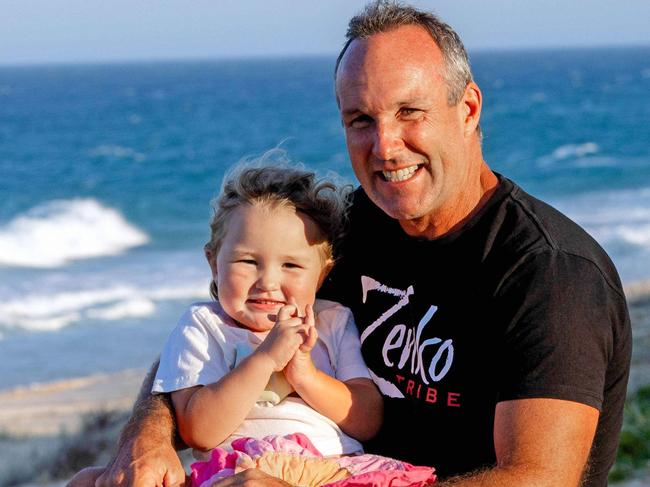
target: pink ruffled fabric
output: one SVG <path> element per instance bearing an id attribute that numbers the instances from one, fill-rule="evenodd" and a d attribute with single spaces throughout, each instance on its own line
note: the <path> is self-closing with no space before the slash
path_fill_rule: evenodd
<path id="1" fill-rule="evenodd" d="M 192 463 L 192 486 L 197 487 L 209 487 L 217 481 L 256 464 L 256 460 L 271 452 L 280 453 L 315 459 L 321 458 L 328 462 L 334 461 L 350 475 L 346 478 L 329 483 L 315 484 L 324 487 L 419 487 L 433 484 L 436 478 L 433 467 L 414 466 L 408 463 L 377 455 L 366 454 L 354 456 L 344 456 L 334 459 L 325 459 L 305 435 L 297 433 L 283 437 L 274 435 L 261 439 L 241 438 L 232 442 L 232 453 L 218 447 L 212 451 L 210 461 Z"/>

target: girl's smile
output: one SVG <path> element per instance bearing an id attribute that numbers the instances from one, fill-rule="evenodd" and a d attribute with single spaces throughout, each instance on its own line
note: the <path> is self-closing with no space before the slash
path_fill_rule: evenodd
<path id="1" fill-rule="evenodd" d="M 244 204 L 235 209 L 229 217 L 226 234 L 215 259 L 208 251 L 207 257 L 213 272 L 213 277 L 217 283 L 219 301 L 225 312 L 245 327 L 255 331 L 266 331 L 273 327 L 277 313 L 283 305 L 295 303 L 301 312 L 305 310 L 305 305 L 314 303 L 316 291 L 326 274 L 326 265 L 321 246 L 323 238 L 316 224 L 307 216 L 297 212 L 292 207 L 275 203 L 258 203 L 253 205 Z"/>

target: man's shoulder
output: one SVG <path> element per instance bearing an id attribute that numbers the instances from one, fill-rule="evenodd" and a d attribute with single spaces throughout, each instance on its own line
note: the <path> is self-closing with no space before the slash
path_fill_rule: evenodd
<path id="1" fill-rule="evenodd" d="M 513 182 L 513 188 L 506 199 L 506 203 L 509 207 L 503 222 L 505 228 L 510 234 L 509 240 L 511 245 L 516 241 L 520 251 L 526 251 L 532 254 L 549 254 L 558 253 L 563 254 L 570 258 L 582 259 L 592 263 L 605 275 L 618 277 L 612 261 L 597 241 L 582 227 L 567 216 L 549 204 L 527 193 Z"/>

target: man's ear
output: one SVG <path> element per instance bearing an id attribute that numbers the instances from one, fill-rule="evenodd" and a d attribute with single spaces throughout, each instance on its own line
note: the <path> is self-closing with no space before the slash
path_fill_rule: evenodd
<path id="1" fill-rule="evenodd" d="M 217 274 L 217 270 L 216 253 L 215 253 L 206 245 L 204 248 L 204 253 L 207 261 L 211 269 L 213 279 L 216 279 Z"/>
<path id="2" fill-rule="evenodd" d="M 466 87 L 460 103 L 462 109 L 463 123 L 465 127 L 465 135 L 468 136 L 473 134 L 476 130 L 479 124 L 482 106 L 482 94 L 477 84 L 471 81 Z"/>

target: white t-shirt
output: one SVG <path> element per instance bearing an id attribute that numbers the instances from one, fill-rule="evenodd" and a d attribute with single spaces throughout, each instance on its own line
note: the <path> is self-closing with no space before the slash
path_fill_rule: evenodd
<path id="1" fill-rule="evenodd" d="M 153 393 L 168 392 L 200 385 L 215 383 L 234 368 L 237 358 L 237 350 L 243 344 L 255 348 L 263 341 L 268 332 L 255 332 L 237 325 L 222 309 L 217 301 L 193 304 L 182 317 L 168 339 L 161 355 L 159 366 L 152 390 Z M 285 435 L 299 432 L 306 435 L 324 456 L 354 453 L 362 451 L 361 444 L 340 430 L 336 423 L 312 409 L 299 397 L 289 396 L 275 406 L 256 404 L 236 431 L 219 446 L 226 448 L 234 440 L 241 437 L 261 438 L 267 435 Z M 311 353 L 314 364 L 319 370 L 342 381 L 358 378 L 370 378 L 369 374 L 360 352 L 359 336 L 349 309 L 337 303 L 323 300 L 316 300 L 314 307 L 319 338 Z"/>

